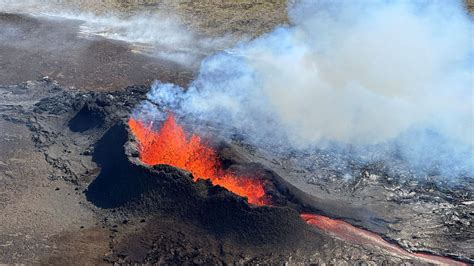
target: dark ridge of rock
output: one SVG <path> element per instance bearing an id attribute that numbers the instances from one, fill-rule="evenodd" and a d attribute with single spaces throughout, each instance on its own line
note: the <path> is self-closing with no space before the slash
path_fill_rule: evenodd
<path id="1" fill-rule="evenodd" d="M 259 207 L 251 206 L 242 198 L 237 196 L 223 188 L 213 185 L 208 181 L 201 180 L 195 183 L 190 173 L 181 170 L 167 165 L 158 165 L 151 167 L 141 164 L 136 156 L 134 143 L 127 142 L 129 137 L 125 124 L 117 124 L 109 129 L 97 143 L 94 150 L 93 159 L 101 168 L 100 174 L 89 186 L 86 192 L 87 199 L 97 206 L 103 208 L 121 208 L 122 211 L 131 215 L 164 215 L 186 221 L 192 221 L 212 234 L 221 238 L 232 239 L 241 243 L 254 244 L 285 243 L 287 241 L 295 241 L 301 234 L 306 226 L 295 210 L 283 207 Z M 131 155 L 130 160 L 126 155 Z"/>

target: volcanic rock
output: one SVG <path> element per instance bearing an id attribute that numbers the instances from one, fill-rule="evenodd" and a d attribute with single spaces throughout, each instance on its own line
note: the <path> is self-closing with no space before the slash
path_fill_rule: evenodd
<path id="1" fill-rule="evenodd" d="M 98 227 L 82 223 L 74 225 L 77 230 L 84 225 L 84 232 L 56 238 L 57 244 L 62 247 L 64 239 L 82 239 L 78 243 L 97 236 L 96 241 L 108 241 L 107 250 L 101 256 L 110 262 L 165 263 L 337 263 L 356 261 L 383 263 L 403 263 L 413 259 L 393 256 L 378 248 L 361 246 L 345 243 L 305 224 L 299 217 L 299 212 L 311 212 L 341 219 L 360 227 L 379 233 L 385 238 L 409 249 L 449 256 L 468 261 L 473 258 L 469 243 L 472 236 L 472 205 L 462 204 L 471 200 L 472 192 L 465 188 L 470 184 L 467 179 L 462 186 L 450 186 L 434 182 L 424 182 L 392 175 L 383 165 L 365 165 L 361 162 L 351 161 L 354 178 L 345 178 L 342 173 L 325 166 L 325 162 L 347 167 L 347 161 L 339 155 L 316 152 L 308 154 L 276 154 L 243 142 L 219 137 L 218 128 L 208 128 L 225 167 L 240 173 L 251 173 L 267 180 L 266 191 L 272 198 L 272 206 L 252 206 L 244 199 L 207 181 L 194 182 L 190 173 L 167 165 L 147 166 L 140 162 L 136 142 L 125 124 L 136 106 L 146 98 L 147 87 L 134 86 L 112 93 L 87 92 L 62 88 L 52 80 L 46 79 L 14 86 L 0 86 L 0 113 L 2 121 L 30 129 L 33 147 L 50 167 L 49 182 L 54 182 L 52 189 L 61 188 L 54 194 L 71 193 L 78 197 L 79 208 L 92 210 Z M 54 258 L 72 256 L 74 248 L 67 247 Z M 323 177 L 312 176 L 318 172 Z"/>

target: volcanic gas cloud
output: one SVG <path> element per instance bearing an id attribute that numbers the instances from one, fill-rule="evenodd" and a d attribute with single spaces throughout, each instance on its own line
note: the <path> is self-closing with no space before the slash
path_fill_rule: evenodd
<path id="1" fill-rule="evenodd" d="M 268 198 L 265 194 L 263 183 L 261 180 L 243 176 L 238 176 L 231 172 L 223 169 L 216 152 L 202 141 L 200 137 L 194 134 L 188 137 L 183 129 L 176 121 L 173 115 L 169 114 L 159 131 L 155 131 L 150 127 L 146 127 L 142 121 L 131 118 L 129 121 L 129 126 L 139 143 L 140 160 L 147 165 L 168 164 L 186 170 L 192 173 L 195 182 L 199 179 L 207 179 L 211 181 L 213 185 L 219 185 L 240 196 L 247 198 L 249 203 L 256 205 L 265 205 L 269 204 Z"/>

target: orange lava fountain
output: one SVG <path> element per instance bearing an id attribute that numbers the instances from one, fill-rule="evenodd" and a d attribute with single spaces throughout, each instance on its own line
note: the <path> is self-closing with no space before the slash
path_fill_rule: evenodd
<path id="1" fill-rule="evenodd" d="M 141 121 L 131 118 L 128 124 L 139 143 L 140 160 L 147 165 L 165 164 L 174 166 L 191 172 L 196 182 L 199 179 L 209 179 L 215 185 L 219 185 L 240 196 L 247 198 L 249 203 L 256 205 L 268 205 L 269 201 L 265 195 L 263 184 L 260 180 L 252 179 L 247 177 L 237 176 L 230 172 L 222 169 L 221 164 L 216 153 L 213 149 L 202 142 L 199 136 L 193 135 L 188 139 L 182 127 L 176 123 L 175 118 L 170 113 L 159 131 L 152 130 L 151 127 L 146 127 Z"/>

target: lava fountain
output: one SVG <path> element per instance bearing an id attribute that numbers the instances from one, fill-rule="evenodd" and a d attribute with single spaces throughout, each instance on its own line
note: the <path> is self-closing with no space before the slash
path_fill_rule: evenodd
<path id="1" fill-rule="evenodd" d="M 140 160 L 145 164 L 150 165 L 165 164 L 177 167 L 183 169 L 192 173 L 195 182 L 199 179 L 207 179 L 211 181 L 213 185 L 217 185 L 225 188 L 233 193 L 246 198 L 250 204 L 259 205 L 268 205 L 270 202 L 268 196 L 266 196 L 263 182 L 257 179 L 243 176 L 238 176 L 231 172 L 223 169 L 219 159 L 215 150 L 203 142 L 199 136 L 193 134 L 189 137 L 187 137 L 183 128 L 176 121 L 173 115 L 169 114 L 162 126 L 157 132 L 150 127 L 146 127 L 142 121 L 131 118 L 128 125 L 138 141 L 139 145 Z"/>

